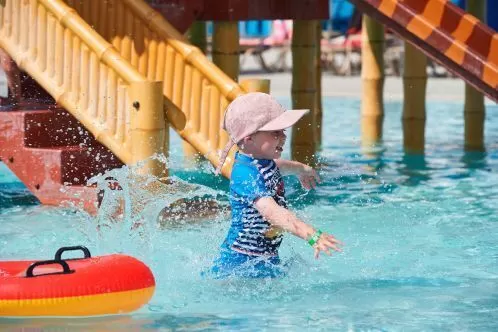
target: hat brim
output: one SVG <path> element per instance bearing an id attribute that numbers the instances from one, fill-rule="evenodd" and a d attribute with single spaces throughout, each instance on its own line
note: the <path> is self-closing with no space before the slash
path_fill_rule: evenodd
<path id="1" fill-rule="evenodd" d="M 264 126 L 258 129 L 258 131 L 275 131 L 282 130 L 288 128 L 292 126 L 296 123 L 305 115 L 310 111 L 307 109 L 302 109 L 298 110 L 290 110 L 286 111 L 279 116 L 268 123 Z"/>

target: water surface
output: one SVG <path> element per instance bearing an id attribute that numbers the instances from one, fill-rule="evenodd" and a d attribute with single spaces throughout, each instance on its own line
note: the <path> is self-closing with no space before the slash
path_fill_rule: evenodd
<path id="1" fill-rule="evenodd" d="M 142 200 L 141 213 L 128 212 L 118 224 L 104 213 L 96 218 L 76 209 L 41 206 L 6 168 L 0 163 L 0 259 L 48 258 L 61 246 L 79 244 L 88 246 L 94 255 L 121 252 L 135 256 L 150 266 L 156 276 L 157 290 L 150 303 L 132 315 L 70 319 L 0 319 L 0 328 L 43 328 L 47 330 L 211 330 L 343 330 L 360 331 L 481 330 L 490 331 L 498 328 L 498 106 L 488 106 L 486 120 L 486 153 L 463 153 L 463 105 L 456 103 L 429 103 L 426 134 L 426 156 L 407 156 L 402 152 L 401 104 L 387 104 L 383 144 L 367 153 L 360 148 L 359 101 L 351 99 L 325 99 L 324 142 L 320 153 L 322 184 L 316 191 L 308 192 L 301 189 L 295 179 L 285 179 L 291 208 L 306 221 L 332 233 L 345 243 L 344 253 L 314 261 L 312 251 L 303 240 L 286 235 L 280 255 L 292 267 L 285 278 L 273 280 L 214 280 L 203 278 L 200 273 L 209 267 L 229 226 L 227 214 L 219 213 L 200 220 L 157 220 L 156 215 L 164 204 L 179 197 L 203 196 L 215 198 L 220 205 L 226 205 L 228 181 L 213 176 L 211 166 L 197 167 L 183 162 L 180 139 L 173 136 L 170 163 L 173 178 L 197 185 L 191 190 L 153 195 L 132 188 L 126 193 L 129 205 Z M 126 179 L 128 170 L 120 170 L 116 176 Z"/>

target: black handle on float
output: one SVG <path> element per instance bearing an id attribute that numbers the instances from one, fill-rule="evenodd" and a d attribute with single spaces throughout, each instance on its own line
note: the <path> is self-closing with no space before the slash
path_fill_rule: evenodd
<path id="1" fill-rule="evenodd" d="M 68 263 L 62 260 L 49 260 L 45 261 L 39 261 L 31 264 L 28 268 L 26 272 L 26 277 L 28 278 L 40 276 L 45 275 L 50 275 L 54 273 L 51 273 L 36 275 L 33 274 L 34 270 L 36 267 L 44 265 L 57 264 L 61 265 L 63 269 L 62 274 L 69 274 L 73 272 L 69 267 Z"/>
<path id="2" fill-rule="evenodd" d="M 66 251 L 70 251 L 79 250 L 83 251 L 84 255 L 84 259 L 91 258 L 91 255 L 89 249 L 84 246 L 71 246 L 69 247 L 62 247 L 58 249 L 55 255 L 55 260 L 62 260 L 62 253 Z M 77 258 L 80 259 L 82 258 Z"/>

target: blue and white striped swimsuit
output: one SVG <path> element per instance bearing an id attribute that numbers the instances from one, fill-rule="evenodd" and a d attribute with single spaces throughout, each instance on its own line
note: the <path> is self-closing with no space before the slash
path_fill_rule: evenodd
<path id="1" fill-rule="evenodd" d="M 286 207 L 284 185 L 279 169 L 273 160 L 255 159 L 245 155 L 236 153 L 230 183 L 230 201 L 232 208 L 232 224 L 225 240 L 221 246 L 220 256 L 214 262 L 211 271 L 215 278 L 224 278 L 232 276 L 237 276 L 247 278 L 272 278 L 284 276 L 286 268 L 280 262 L 278 255 L 278 249 L 282 241 L 282 235 L 277 235 L 272 238 L 268 238 L 265 234 L 271 227 L 270 223 L 264 219 L 254 206 L 254 202 L 259 198 L 266 197 L 271 197 L 281 206 Z"/>
<path id="2" fill-rule="evenodd" d="M 270 223 L 264 219 L 254 206 L 255 199 L 266 197 L 271 197 L 281 206 L 286 207 L 284 186 L 280 172 L 274 160 L 254 159 L 245 155 L 237 154 L 231 176 L 230 187 L 230 200 L 232 211 L 232 224 L 223 247 L 229 249 L 242 253 L 254 256 L 277 256 L 279 247 L 282 241 L 282 235 L 275 236 L 274 238 L 268 238 L 265 234 L 271 227 Z"/>

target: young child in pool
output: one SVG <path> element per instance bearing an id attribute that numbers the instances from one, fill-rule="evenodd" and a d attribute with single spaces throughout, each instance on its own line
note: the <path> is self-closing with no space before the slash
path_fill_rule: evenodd
<path id="1" fill-rule="evenodd" d="M 298 175 L 301 184 L 308 190 L 314 188 L 320 180 L 318 175 L 313 168 L 299 162 L 280 159 L 286 139 L 284 130 L 294 125 L 308 110 L 286 110 L 270 95 L 262 93 L 248 93 L 237 98 L 227 107 L 222 128 L 227 131 L 230 139 L 221 156 L 221 163 L 215 172 L 219 173 L 231 147 L 237 143 L 239 150 L 235 156 L 230 182 L 230 201 L 232 212 L 232 223 L 227 236 L 221 247 L 220 257 L 216 260 L 211 271 L 219 277 L 238 275 L 246 277 L 275 277 L 282 274 L 278 252 L 283 232 L 289 232 L 307 241 L 314 249 L 315 258 L 319 257 L 320 251 L 330 255 L 330 250 L 340 251 L 340 242 L 333 236 L 312 227 L 301 220 L 287 208 L 281 173 Z"/>

